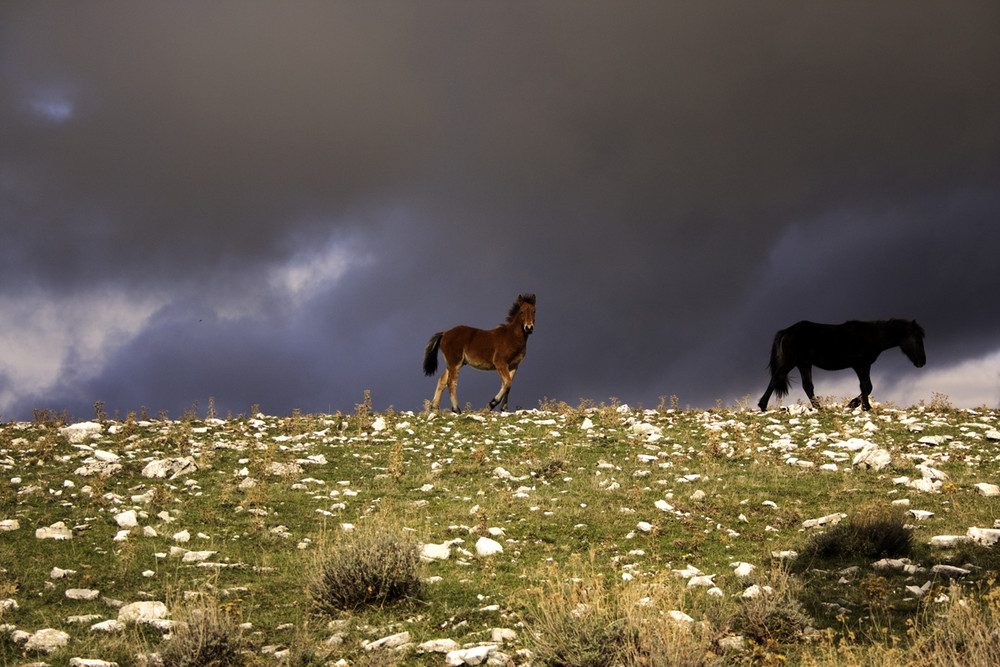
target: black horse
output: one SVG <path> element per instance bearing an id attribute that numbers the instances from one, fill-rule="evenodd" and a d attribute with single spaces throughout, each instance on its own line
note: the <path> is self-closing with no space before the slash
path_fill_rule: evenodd
<path id="1" fill-rule="evenodd" d="M 854 408 L 861 404 L 865 410 L 870 410 L 869 396 L 872 389 L 869 369 L 883 350 L 898 346 L 917 368 L 924 366 L 926 359 L 923 345 L 924 329 L 914 320 L 890 319 L 885 321 L 849 321 L 839 325 L 819 324 L 803 320 L 776 333 L 772 346 L 769 365 L 771 377 L 768 387 L 758 404 L 761 410 L 766 410 L 772 392 L 781 397 L 788 393 L 788 374 L 795 366 L 799 369 L 803 388 L 813 406 L 820 407 L 813 393 L 812 365 L 825 370 L 853 369 L 859 378 L 861 394 L 849 403 L 849 407 Z"/>

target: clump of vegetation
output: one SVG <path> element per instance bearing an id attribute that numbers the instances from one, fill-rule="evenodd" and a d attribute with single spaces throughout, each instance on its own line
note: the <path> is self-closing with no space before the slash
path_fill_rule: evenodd
<path id="1" fill-rule="evenodd" d="M 859 508 L 851 512 L 846 519 L 822 533 L 812 536 L 805 550 L 805 555 L 828 560 L 861 558 L 872 559 L 887 557 L 904 557 L 911 554 L 913 547 L 912 531 L 906 524 L 906 510 L 898 506 L 872 505 Z"/>
<path id="2" fill-rule="evenodd" d="M 237 623 L 211 599 L 204 599 L 199 604 L 180 610 L 179 622 L 172 632 L 171 638 L 160 653 L 160 659 L 163 667 L 226 667 L 244 665 L 250 661 L 246 652 L 250 645 L 243 638 Z"/>
<path id="3" fill-rule="evenodd" d="M 700 666 L 717 662 L 717 626 L 709 623 L 695 623 L 679 614 L 683 606 L 684 584 L 671 578 L 647 585 L 623 582 L 611 585 L 593 569 L 581 568 L 578 560 L 574 565 L 576 576 L 567 576 L 568 572 L 555 567 L 545 575 L 546 583 L 529 591 L 520 620 L 528 628 L 527 641 L 538 664 L 572 666 L 619 665 L 627 667 L 642 665 Z"/>
<path id="4" fill-rule="evenodd" d="M 801 582 L 784 568 L 774 568 L 768 574 L 767 580 L 759 585 L 760 595 L 741 598 L 741 606 L 731 621 L 733 629 L 739 632 L 748 640 L 765 647 L 775 647 L 782 644 L 793 644 L 798 642 L 806 630 L 812 626 L 812 620 L 804 611 L 799 598 L 801 591 Z"/>
<path id="5" fill-rule="evenodd" d="M 316 575 L 308 586 L 308 593 L 317 612 L 332 615 L 366 605 L 376 605 L 418 597 L 422 589 L 420 574 L 420 547 L 414 537 L 379 524 L 354 530 L 345 534 L 320 556 Z"/>

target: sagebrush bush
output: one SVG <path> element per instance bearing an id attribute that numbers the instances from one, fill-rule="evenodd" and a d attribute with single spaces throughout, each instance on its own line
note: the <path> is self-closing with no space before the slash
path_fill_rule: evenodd
<path id="1" fill-rule="evenodd" d="M 179 614 L 179 622 L 160 654 L 163 667 L 233 667 L 250 664 L 252 655 L 248 652 L 249 644 L 242 636 L 241 630 L 229 615 L 223 611 L 211 600 L 205 600 L 196 606 L 183 609 Z"/>
<path id="2" fill-rule="evenodd" d="M 357 529 L 345 534 L 338 542 L 324 550 L 319 559 L 315 576 L 308 586 L 308 593 L 317 612 L 333 615 L 369 604 L 376 604 L 418 597 L 422 590 L 422 582 L 420 576 L 420 545 L 412 536 L 384 526 L 376 526 Z"/>
<path id="3" fill-rule="evenodd" d="M 784 568 L 775 568 L 768 572 L 767 580 L 761 582 L 761 587 L 764 591 L 761 595 L 751 598 L 741 598 L 741 606 L 731 621 L 732 628 L 754 643 L 765 646 L 773 646 L 779 644 L 792 644 L 798 642 L 804 633 L 812 624 L 812 620 L 805 612 L 799 598 L 801 591 L 801 582 Z"/>
<path id="4" fill-rule="evenodd" d="M 904 557 L 909 555 L 913 548 L 912 531 L 906 524 L 906 509 L 894 506 L 874 505 L 860 508 L 851 512 L 846 519 L 822 533 L 812 536 L 805 550 L 805 555 L 828 559 L 848 559 L 855 558 L 876 559 L 886 557 Z"/>

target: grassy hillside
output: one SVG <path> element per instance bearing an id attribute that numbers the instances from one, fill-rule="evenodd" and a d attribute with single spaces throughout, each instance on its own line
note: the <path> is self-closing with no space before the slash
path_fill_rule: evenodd
<path id="1" fill-rule="evenodd" d="M 942 655 L 959 655 L 969 664 L 997 663 L 998 551 L 964 539 L 970 528 L 992 529 L 1000 514 L 1000 500 L 981 484 L 1000 484 L 1000 411 L 951 409 L 940 397 L 932 406 L 878 407 L 871 413 L 829 409 L 759 412 L 736 409 L 701 411 L 555 404 L 511 414 L 370 413 L 362 404 L 356 414 L 168 420 L 97 420 L 88 435 L 42 413 L 35 422 L 0 426 L 0 664 L 65 664 L 78 657 L 133 664 L 157 654 L 169 664 L 209 664 L 176 656 L 216 655 L 219 664 L 413 664 L 440 665 L 460 658 L 448 650 L 477 647 L 496 664 L 938 664 Z M 166 620 L 115 624 L 122 605 L 159 600 L 167 607 Z M 46 627 L 66 632 L 67 644 L 51 653 L 32 649 L 26 638 Z M 885 451 L 890 465 L 879 471 L 852 463 L 867 443 Z M 35 532 L 63 523 L 70 539 L 38 538 Z M 946 546 L 931 546 L 933 536 L 961 536 Z M 166 461 L 167 477 L 150 477 L 157 461 Z M 385 646 L 367 644 L 396 634 Z"/>

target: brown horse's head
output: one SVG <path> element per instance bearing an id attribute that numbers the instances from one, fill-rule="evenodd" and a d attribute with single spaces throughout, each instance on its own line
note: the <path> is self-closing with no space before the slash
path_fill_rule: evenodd
<path id="1" fill-rule="evenodd" d="M 535 316 L 535 309 L 536 299 L 534 294 L 521 294 L 512 306 L 507 317 L 507 323 L 518 322 L 520 325 L 525 335 L 529 335 L 533 332 Z"/>

